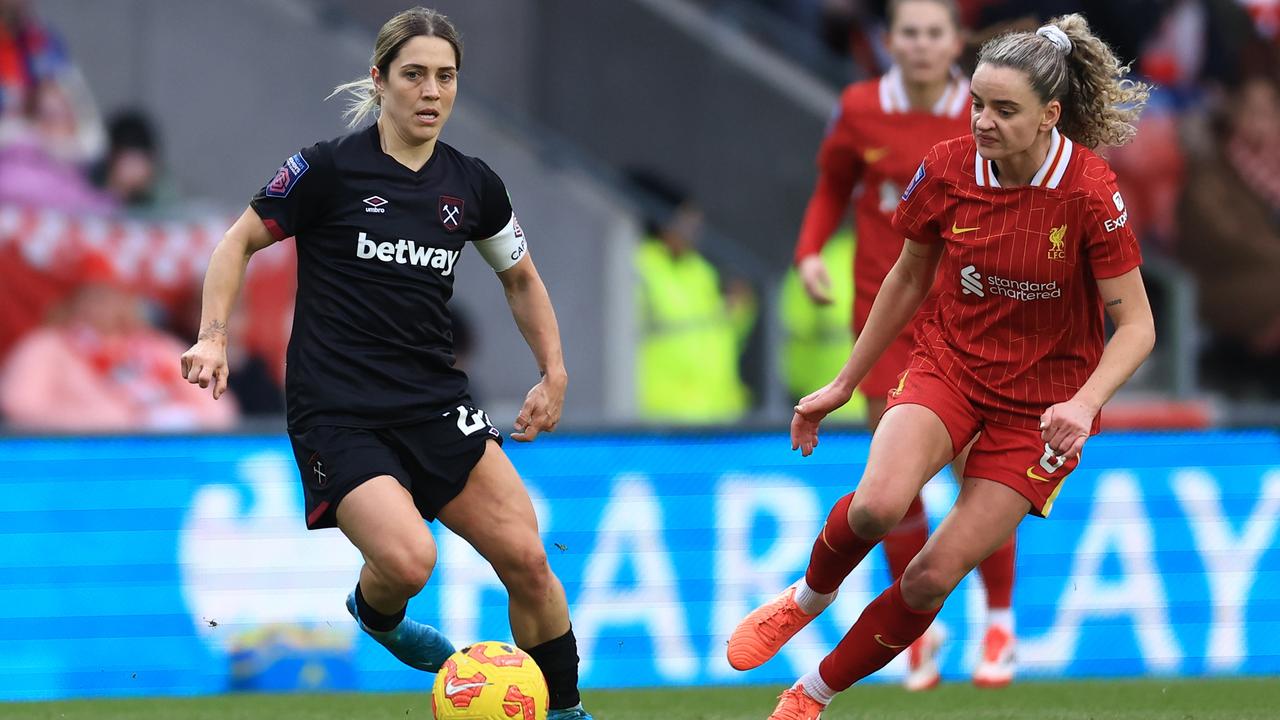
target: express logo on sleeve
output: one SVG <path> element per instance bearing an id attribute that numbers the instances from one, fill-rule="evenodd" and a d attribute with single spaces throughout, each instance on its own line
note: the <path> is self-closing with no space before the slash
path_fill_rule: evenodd
<path id="1" fill-rule="evenodd" d="M 1104 224 L 1105 230 L 1109 233 L 1117 230 L 1127 225 L 1128 215 L 1122 196 L 1118 190 L 1113 194 L 1111 199 L 1116 208 L 1120 213 L 1118 217 L 1114 218 L 1104 218 Z"/>
<path id="2" fill-rule="evenodd" d="M 300 153 L 297 153 L 287 159 L 267 186 L 265 194 L 270 197 L 283 198 L 287 196 L 302 175 L 309 169 L 309 165 Z"/>

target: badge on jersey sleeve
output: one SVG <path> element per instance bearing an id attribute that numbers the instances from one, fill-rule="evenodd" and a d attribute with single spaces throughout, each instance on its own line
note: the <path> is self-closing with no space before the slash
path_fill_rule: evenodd
<path id="1" fill-rule="evenodd" d="M 296 153 L 288 158 L 267 186 L 264 194 L 269 197 L 286 198 L 289 193 L 302 175 L 306 173 L 310 166 L 300 153 Z"/>
<path id="2" fill-rule="evenodd" d="M 443 195 L 439 197 L 439 216 L 445 230 L 449 232 L 455 232 L 461 225 L 465 204 L 463 200 L 455 197 Z"/>
<path id="3" fill-rule="evenodd" d="M 901 197 L 901 202 L 906 202 L 920 182 L 925 178 L 925 163 L 922 162 L 913 178 L 906 188 Z"/>

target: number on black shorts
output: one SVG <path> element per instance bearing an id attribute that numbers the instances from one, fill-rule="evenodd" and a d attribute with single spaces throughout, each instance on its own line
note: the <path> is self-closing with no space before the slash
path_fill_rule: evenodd
<path id="1" fill-rule="evenodd" d="M 457 407 L 458 416 L 457 425 L 459 429 L 464 435 L 469 436 L 480 430 L 492 425 L 487 415 L 484 411 L 479 409 L 471 410 L 465 406 L 461 405 Z"/>

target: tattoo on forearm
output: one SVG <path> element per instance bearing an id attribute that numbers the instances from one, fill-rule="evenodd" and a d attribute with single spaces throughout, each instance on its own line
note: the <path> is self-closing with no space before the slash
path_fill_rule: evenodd
<path id="1" fill-rule="evenodd" d="M 1108 307 L 1114 306 L 1122 304 L 1123 300 L 1118 298 L 1107 302 L 1104 304 Z"/>
<path id="2" fill-rule="evenodd" d="M 198 337 L 198 340 L 208 340 L 220 336 L 227 337 L 227 327 L 226 323 L 218 320 L 213 320 L 202 330 Z"/>

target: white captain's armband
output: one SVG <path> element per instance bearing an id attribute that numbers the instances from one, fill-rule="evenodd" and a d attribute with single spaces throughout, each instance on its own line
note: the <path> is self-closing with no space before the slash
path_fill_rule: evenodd
<path id="1" fill-rule="evenodd" d="M 527 252 L 526 240 L 514 212 L 510 220 L 502 230 L 490 238 L 476 241 L 473 243 L 487 263 L 497 272 L 502 272 L 514 266 Z"/>

